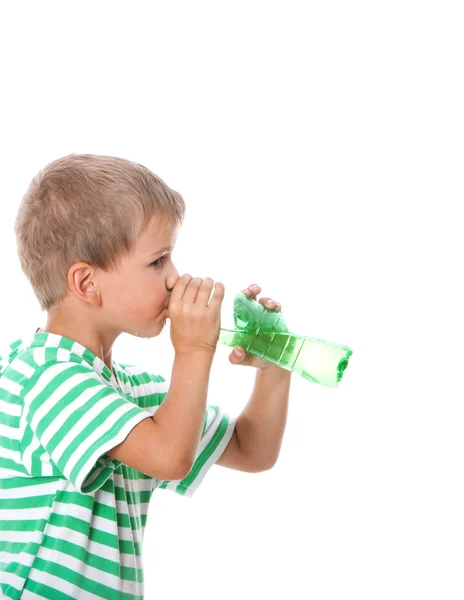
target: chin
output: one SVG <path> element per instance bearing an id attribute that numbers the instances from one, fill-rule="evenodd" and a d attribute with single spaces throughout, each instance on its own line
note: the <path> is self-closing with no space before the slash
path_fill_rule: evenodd
<path id="1" fill-rule="evenodd" d="M 165 316 L 158 320 L 158 321 L 156 329 L 158 330 L 156 334 L 155 332 L 155 335 L 159 335 L 159 334 L 166 326 L 168 320 L 169 319 Z"/>

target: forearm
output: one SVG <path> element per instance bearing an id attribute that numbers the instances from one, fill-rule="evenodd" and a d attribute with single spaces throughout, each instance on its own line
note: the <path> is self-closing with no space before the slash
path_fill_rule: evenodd
<path id="1" fill-rule="evenodd" d="M 260 468 L 269 468 L 274 465 L 279 455 L 287 419 L 291 376 L 292 372 L 273 365 L 268 369 L 257 369 L 253 391 L 250 399 L 238 418 L 235 428 L 241 450 Z"/>
<path id="2" fill-rule="evenodd" d="M 214 353 L 200 350 L 193 353 L 183 354 L 176 353 L 174 360 L 169 390 L 161 405 L 153 416 L 153 420 L 161 429 L 166 441 L 167 452 L 178 465 L 192 465 L 201 438 L 207 406 L 207 394 L 211 367 L 214 357 Z"/>

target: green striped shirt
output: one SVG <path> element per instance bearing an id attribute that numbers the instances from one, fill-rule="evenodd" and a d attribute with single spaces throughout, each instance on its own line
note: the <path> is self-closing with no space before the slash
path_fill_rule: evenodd
<path id="1" fill-rule="evenodd" d="M 218 406 L 207 406 L 202 435 L 191 471 L 183 480 L 162 481 L 136 470 L 109 456 L 107 452 L 124 440 L 136 424 L 154 414 L 167 394 L 169 385 L 161 375 L 150 374 L 132 365 L 112 362 L 114 374 L 98 356 L 72 339 L 47 332 L 36 332 L 30 344 L 24 344 L 21 339 L 9 345 L 11 352 L 5 360 L 0 357 L 0 598 L 67 600 L 131 600 L 144 598 L 143 564 L 141 550 L 149 503 L 154 490 L 161 487 L 191 498 L 211 466 L 225 449 L 233 434 L 236 418 L 223 413 Z"/>

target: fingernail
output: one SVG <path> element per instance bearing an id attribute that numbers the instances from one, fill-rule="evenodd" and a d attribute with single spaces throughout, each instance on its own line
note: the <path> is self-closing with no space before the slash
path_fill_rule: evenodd
<path id="1" fill-rule="evenodd" d="M 243 353 L 239 348 L 235 348 L 234 351 L 235 355 L 239 357 L 243 355 Z"/>

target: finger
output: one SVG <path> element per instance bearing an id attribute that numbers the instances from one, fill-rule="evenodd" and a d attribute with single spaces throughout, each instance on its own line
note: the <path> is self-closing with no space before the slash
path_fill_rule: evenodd
<path id="1" fill-rule="evenodd" d="M 214 283 L 212 278 L 207 277 L 201 281 L 196 298 L 195 303 L 203 307 L 206 307 L 208 303 Z"/>
<path id="2" fill-rule="evenodd" d="M 178 302 L 182 300 L 188 285 L 192 278 L 190 274 L 186 273 L 179 277 L 176 282 L 172 291 L 170 299 L 170 305 Z"/>
<path id="3" fill-rule="evenodd" d="M 259 302 L 269 308 L 274 308 L 276 304 L 276 302 L 270 298 L 268 297 L 261 297 L 259 300 Z"/>
<path id="4" fill-rule="evenodd" d="M 209 303 L 209 307 L 218 309 L 219 310 L 225 295 L 225 287 L 223 283 L 219 281 L 216 281 L 215 286 L 214 292 Z"/>
<path id="5" fill-rule="evenodd" d="M 247 288 L 253 293 L 251 294 L 256 295 L 260 293 L 261 291 L 261 287 L 257 284 L 252 284 Z"/>
<path id="6" fill-rule="evenodd" d="M 234 358 L 242 360 L 245 356 L 246 353 L 245 352 L 242 347 L 235 347 L 232 354 L 233 354 Z"/>
<path id="7" fill-rule="evenodd" d="M 195 277 L 190 280 L 188 284 L 184 293 L 183 299 L 187 304 L 191 304 L 195 303 L 198 291 L 203 280 L 199 277 Z"/>
<path id="8" fill-rule="evenodd" d="M 275 301 L 268 297 L 264 297 L 259 300 L 259 302 L 263 304 L 267 307 L 274 310 L 279 311 L 281 310 L 281 304 Z"/>

